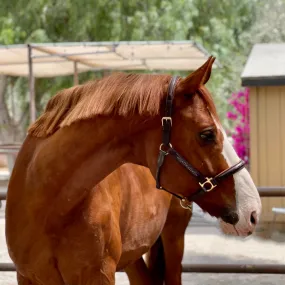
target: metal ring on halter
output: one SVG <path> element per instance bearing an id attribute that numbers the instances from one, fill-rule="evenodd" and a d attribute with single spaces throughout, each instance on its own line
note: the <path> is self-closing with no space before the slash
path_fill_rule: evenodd
<path id="1" fill-rule="evenodd" d="M 182 198 L 180 201 L 180 204 L 182 208 L 187 209 L 191 211 L 192 209 L 192 205 L 190 201 L 186 198 Z"/>
<path id="2" fill-rule="evenodd" d="M 168 152 L 168 151 L 163 150 L 162 147 L 166 145 L 162 143 L 159 148 L 159 150 L 165 154 L 166 155 L 170 154 Z M 172 148 L 172 146 L 169 142 L 169 148 L 167 149 Z"/>

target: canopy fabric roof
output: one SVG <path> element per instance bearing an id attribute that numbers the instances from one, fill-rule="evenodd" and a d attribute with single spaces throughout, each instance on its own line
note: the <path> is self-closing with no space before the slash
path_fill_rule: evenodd
<path id="1" fill-rule="evenodd" d="M 196 43 L 191 41 L 154 41 L 150 42 L 88 42 L 58 43 L 0 46 L 0 74 L 15 76 L 29 76 L 29 60 L 28 51 L 30 46 L 32 50 L 33 76 L 38 78 L 43 77 L 53 77 L 73 74 L 75 69 L 75 64 L 78 73 L 93 70 L 185 70 L 190 71 L 196 69 L 205 62 L 209 55 L 205 49 Z"/>
<path id="2" fill-rule="evenodd" d="M 264 43 L 262 44 L 255 44 L 252 49 L 245 66 L 241 76 L 243 86 L 264 86 L 285 85 L 285 43 Z"/>

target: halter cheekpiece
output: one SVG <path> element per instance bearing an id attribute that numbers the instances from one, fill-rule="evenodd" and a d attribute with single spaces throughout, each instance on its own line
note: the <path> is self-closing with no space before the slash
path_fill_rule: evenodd
<path id="1" fill-rule="evenodd" d="M 239 171 L 245 167 L 245 163 L 241 160 L 236 164 L 225 170 L 213 177 L 206 177 L 197 170 L 174 149 L 170 142 L 171 138 L 172 120 L 172 108 L 174 96 L 174 92 L 178 78 L 179 77 L 175 76 L 171 79 L 168 89 L 166 100 L 165 113 L 161 120 L 162 124 L 162 142 L 159 148 L 159 153 L 157 165 L 156 178 L 156 188 L 164 190 L 168 192 L 176 197 L 180 199 L 180 203 L 183 208 L 187 209 L 191 209 L 191 201 L 195 201 L 199 197 L 206 193 L 213 191 L 217 186 L 219 181 L 229 176 L 234 174 Z M 193 194 L 189 198 L 183 197 L 175 193 L 169 191 L 160 185 L 160 180 L 161 168 L 162 168 L 166 155 L 171 155 L 178 162 L 188 170 L 191 174 L 197 178 L 200 188 Z"/>

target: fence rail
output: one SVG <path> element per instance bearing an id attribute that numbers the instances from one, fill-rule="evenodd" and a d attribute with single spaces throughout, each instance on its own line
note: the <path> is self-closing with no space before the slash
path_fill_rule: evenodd
<path id="1" fill-rule="evenodd" d="M 182 267 L 182 273 L 213 273 L 234 274 L 285 274 L 285 265 L 262 264 L 258 265 L 254 264 L 184 264 Z M 15 272 L 16 270 L 14 264 L 10 263 L 0 263 L 0 272 Z M 122 269 L 120 272 L 124 272 Z"/>
<path id="2" fill-rule="evenodd" d="M 239 273 L 248 274 L 285 274 L 285 265 L 267 264 L 184 264 L 182 267 L 182 272 L 185 273 L 220 273 L 235 274 Z"/>
<path id="3" fill-rule="evenodd" d="M 272 187 L 266 186 L 264 187 L 257 187 L 259 193 L 261 197 L 285 197 L 285 187 Z"/>

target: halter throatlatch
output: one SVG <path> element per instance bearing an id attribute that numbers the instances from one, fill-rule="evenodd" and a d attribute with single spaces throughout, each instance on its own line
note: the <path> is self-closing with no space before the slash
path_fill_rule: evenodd
<path id="1" fill-rule="evenodd" d="M 183 208 L 192 210 L 191 201 L 195 201 L 199 197 L 204 194 L 213 191 L 221 180 L 229 176 L 234 174 L 240 170 L 245 167 L 245 162 L 241 160 L 236 164 L 213 177 L 206 177 L 202 174 L 196 169 L 174 149 L 170 142 L 171 138 L 172 120 L 172 108 L 175 88 L 178 78 L 179 77 L 175 76 L 171 79 L 168 89 L 167 98 L 166 96 L 165 116 L 161 118 L 162 126 L 162 142 L 159 148 L 159 153 L 157 165 L 156 178 L 156 188 L 164 190 L 170 193 L 176 197 L 180 199 L 180 203 Z M 200 188 L 193 194 L 189 198 L 183 197 L 175 193 L 169 191 L 160 185 L 160 180 L 161 168 L 162 168 L 166 155 L 170 155 L 193 175 L 197 178 Z"/>

